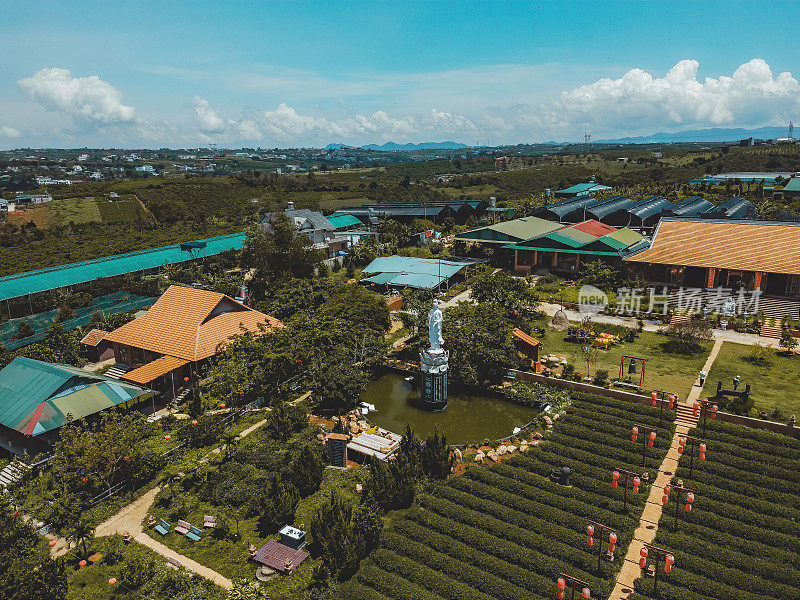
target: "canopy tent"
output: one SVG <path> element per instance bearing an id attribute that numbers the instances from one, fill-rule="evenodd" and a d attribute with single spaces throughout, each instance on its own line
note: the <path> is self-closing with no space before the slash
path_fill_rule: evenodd
<path id="1" fill-rule="evenodd" d="M 366 274 L 376 274 L 361 280 L 364 282 L 397 287 L 411 287 L 421 289 L 433 289 L 448 281 L 452 277 L 468 266 L 474 264 L 474 261 L 461 261 L 426 259 L 412 257 L 392 256 L 375 258 L 364 270 Z"/>

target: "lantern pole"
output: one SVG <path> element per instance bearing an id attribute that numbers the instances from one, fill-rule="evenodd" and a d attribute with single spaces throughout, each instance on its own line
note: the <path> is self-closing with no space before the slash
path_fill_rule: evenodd
<path id="1" fill-rule="evenodd" d="M 719 407 L 711 399 L 704 399 L 695 402 L 693 408 L 694 416 L 698 416 L 698 411 L 702 410 L 702 427 L 703 437 L 706 437 L 706 422 L 709 410 L 711 411 L 711 419 L 715 419 Z"/>
<path id="2" fill-rule="evenodd" d="M 687 445 L 691 447 L 689 476 L 692 477 L 693 467 L 693 463 L 695 451 L 695 447 L 697 447 L 700 461 L 705 459 L 707 445 L 704 439 L 690 436 L 682 436 L 679 440 L 679 446 L 678 451 L 680 455 L 683 455 L 684 449 Z"/>
<path id="3" fill-rule="evenodd" d="M 627 511 L 627 506 L 628 484 L 629 478 L 633 478 L 633 488 L 632 492 L 634 495 L 638 494 L 638 488 L 641 481 L 641 476 L 637 473 L 620 468 L 615 468 L 612 473 L 612 487 L 617 487 L 617 481 L 620 475 L 621 474 L 625 476 L 624 485 L 624 503 L 623 510 Z"/>
<path id="4" fill-rule="evenodd" d="M 643 550 L 641 553 L 640 566 L 643 570 L 646 566 L 646 560 L 650 553 L 655 553 L 654 582 L 653 593 L 657 595 L 657 584 L 659 572 L 659 566 L 662 556 L 664 557 L 665 565 L 664 567 L 665 573 L 670 573 L 674 559 L 674 552 L 643 542 Z"/>
<path id="5" fill-rule="evenodd" d="M 638 434 L 640 433 L 644 434 L 642 438 L 642 468 L 646 468 L 646 447 L 652 447 L 657 434 L 656 429 L 647 426 L 639 425 L 634 425 L 632 432 L 632 441 L 637 441 Z"/>
<path id="6" fill-rule="evenodd" d="M 579 579 L 563 573 L 560 573 L 556 581 L 557 585 L 557 594 L 559 599 L 563 599 L 564 595 L 564 588 L 570 587 L 572 591 L 571 598 L 575 600 L 575 593 L 576 589 L 581 588 L 582 590 L 581 596 L 582 600 L 589 600 L 591 596 L 591 592 L 588 583 Z"/>
<path id="7" fill-rule="evenodd" d="M 651 393 L 651 406 L 655 407 L 658 400 L 659 404 L 659 427 L 662 427 L 663 420 L 664 402 L 668 400 L 668 410 L 672 410 L 674 407 L 678 397 L 675 394 L 669 393 L 664 390 L 656 390 Z"/>
<path id="8" fill-rule="evenodd" d="M 686 512 L 691 512 L 691 506 L 694 500 L 694 490 L 684 487 L 682 483 L 680 481 L 671 486 L 665 486 L 662 502 L 664 505 L 668 504 L 670 491 L 673 490 L 677 493 L 674 526 L 674 531 L 678 531 L 678 519 L 684 494 L 685 494 L 685 508 Z"/>
<path id="9" fill-rule="evenodd" d="M 605 533 L 617 533 L 615 529 L 601 523 L 588 519 L 590 526 L 587 526 L 587 531 L 588 539 L 592 539 L 592 534 L 589 534 L 589 531 L 593 533 L 597 532 L 599 537 L 598 561 L 597 568 L 598 572 L 600 571 L 602 556 L 603 540 Z M 595 530 L 589 530 L 593 526 Z M 609 539 L 610 546 L 612 543 Z"/>

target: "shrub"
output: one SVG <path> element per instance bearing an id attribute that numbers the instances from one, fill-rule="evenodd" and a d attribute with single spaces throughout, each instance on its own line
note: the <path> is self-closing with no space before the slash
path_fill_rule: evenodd
<path id="1" fill-rule="evenodd" d="M 753 364 L 764 368 L 770 364 L 770 360 L 769 360 L 773 353 L 773 351 L 769 348 L 757 343 L 750 346 L 748 354 L 742 359 Z"/>
<path id="2" fill-rule="evenodd" d="M 602 369 L 597 370 L 595 376 L 593 380 L 593 384 L 599 386 L 604 386 L 608 383 L 608 379 L 609 375 L 608 370 Z"/>

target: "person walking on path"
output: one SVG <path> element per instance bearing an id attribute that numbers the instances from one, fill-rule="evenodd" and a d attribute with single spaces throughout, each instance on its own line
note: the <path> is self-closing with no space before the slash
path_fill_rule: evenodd
<path id="1" fill-rule="evenodd" d="M 705 370 L 700 370 L 699 375 L 699 383 L 700 387 L 704 387 L 704 382 L 707 376 L 707 374 Z"/>
<path id="2" fill-rule="evenodd" d="M 733 378 L 733 387 L 734 391 L 736 391 L 740 382 L 740 378 L 738 375 Z"/>

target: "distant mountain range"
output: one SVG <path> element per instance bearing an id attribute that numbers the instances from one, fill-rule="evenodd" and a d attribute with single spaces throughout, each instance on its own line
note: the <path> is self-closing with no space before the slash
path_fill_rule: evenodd
<path id="1" fill-rule="evenodd" d="M 592 140 L 597 143 L 612 143 L 635 144 L 682 142 L 721 142 L 736 141 L 753 137 L 757 139 L 768 139 L 785 138 L 787 134 L 787 127 L 762 127 L 757 129 L 727 128 L 715 128 L 685 131 L 673 133 L 661 132 L 646 136 L 627 137 L 612 139 Z"/>
<path id="2" fill-rule="evenodd" d="M 471 147 L 466 144 L 451 141 L 414 143 L 399 144 L 390 141 L 380 145 L 376 144 L 368 144 L 359 147 L 366 150 L 381 151 L 409 151 L 427 149 L 458 149 Z M 326 149 L 330 150 L 337 149 L 348 149 L 356 147 L 338 143 L 327 144 Z"/>

